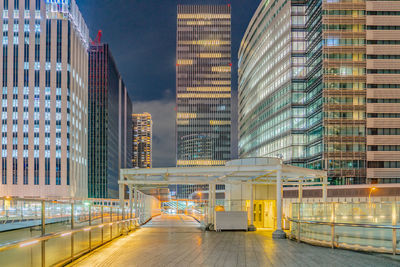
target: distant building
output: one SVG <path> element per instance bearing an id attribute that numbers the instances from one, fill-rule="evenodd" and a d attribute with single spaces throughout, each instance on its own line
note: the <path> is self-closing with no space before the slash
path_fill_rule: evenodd
<path id="1" fill-rule="evenodd" d="M 176 101 L 177 107 L 176 122 L 177 166 L 198 166 L 223 165 L 226 161 L 231 159 L 231 61 L 231 10 L 230 5 L 178 5 L 177 14 L 177 39 L 176 54 L 177 58 L 176 71 Z"/>
<path id="2" fill-rule="evenodd" d="M 89 101 L 88 105 L 89 109 L 88 160 L 88 175 L 89 197 L 94 198 L 114 198 L 118 197 L 118 188 L 119 170 L 122 168 L 131 168 L 131 141 L 131 128 L 132 122 L 130 118 L 132 111 L 132 103 L 122 79 L 119 73 L 108 44 L 98 43 L 92 43 L 89 49 Z"/>
<path id="3" fill-rule="evenodd" d="M 132 153 L 132 167 L 143 168 L 152 168 L 152 119 L 151 114 L 144 112 L 146 113 L 140 114 L 132 114 L 133 138 Z"/>
<path id="4" fill-rule="evenodd" d="M 5 0 L 0 3 L 1 25 L 2 32 L 0 39 L 2 46 L 0 50 L 2 95 L 1 127 L 2 131 L 2 156 L 0 169 L 1 177 L 0 196 L 14 196 L 30 198 L 87 198 L 87 128 L 88 56 L 89 31 L 75 1 L 54 1 L 34 0 L 18 1 Z"/>

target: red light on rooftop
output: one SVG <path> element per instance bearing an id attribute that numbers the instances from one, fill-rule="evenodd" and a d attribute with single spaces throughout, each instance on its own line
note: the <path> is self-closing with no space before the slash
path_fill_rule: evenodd
<path id="1" fill-rule="evenodd" d="M 229 63 L 229 66 L 232 66 L 232 63 Z"/>

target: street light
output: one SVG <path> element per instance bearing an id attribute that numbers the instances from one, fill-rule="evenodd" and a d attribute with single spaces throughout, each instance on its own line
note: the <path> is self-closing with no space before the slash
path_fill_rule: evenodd
<path id="1" fill-rule="evenodd" d="M 377 188 L 376 187 L 372 187 L 370 188 L 369 197 L 369 203 L 371 203 L 371 194 L 372 192 L 377 190 Z"/>

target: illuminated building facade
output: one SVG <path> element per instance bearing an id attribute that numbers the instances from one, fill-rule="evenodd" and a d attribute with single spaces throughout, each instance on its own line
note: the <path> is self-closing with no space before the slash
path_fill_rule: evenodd
<path id="1" fill-rule="evenodd" d="M 400 183 L 400 1 L 365 1 L 366 39 L 366 52 L 365 56 L 366 66 L 366 102 L 367 152 L 367 174 L 366 172 L 367 182 L 378 183 Z"/>
<path id="2" fill-rule="evenodd" d="M 176 54 L 177 58 L 176 71 L 176 101 L 177 105 L 176 126 L 177 158 L 177 166 L 224 165 L 226 160 L 230 160 L 231 104 L 231 12 L 230 5 L 178 5 L 177 18 L 177 41 Z"/>
<path id="3" fill-rule="evenodd" d="M 289 163 L 303 167 L 305 163 L 306 139 L 306 132 L 305 81 L 306 75 L 305 64 L 306 60 L 305 53 L 305 14 L 306 6 L 304 1 L 292 1 L 281 0 L 277 1 L 262 1 L 249 25 L 242 41 L 239 53 L 239 118 L 239 157 L 281 157 Z"/>
<path id="4" fill-rule="evenodd" d="M 88 193 L 91 198 L 118 198 L 118 186 L 119 172 L 120 168 L 127 168 L 131 167 L 131 141 L 131 123 L 130 115 L 132 112 L 132 104 L 123 81 L 119 73 L 108 44 L 98 43 L 92 43 L 89 48 L 89 89 L 88 116 L 89 120 L 88 149 Z"/>
<path id="5" fill-rule="evenodd" d="M 396 1 L 334 0 L 308 0 L 303 3 L 296 1 L 262 1 L 244 37 L 239 55 L 239 106 L 240 156 L 282 156 L 286 162 L 311 168 L 327 170 L 330 181 L 334 184 L 354 184 L 370 182 L 391 183 L 400 181 L 399 163 L 400 147 L 396 144 L 399 138 L 400 96 L 399 86 L 400 76 L 400 42 L 400 3 Z M 269 56 L 259 52 L 269 47 L 268 40 L 263 43 L 270 31 L 276 30 L 278 36 L 290 23 L 291 33 L 291 53 L 295 51 L 293 41 L 297 39 L 294 29 L 299 18 L 293 8 L 299 4 L 306 7 L 306 60 L 291 56 L 291 64 L 284 66 L 286 59 L 282 61 L 278 70 L 290 73 L 288 80 L 291 91 L 276 98 L 281 89 L 268 90 L 281 82 L 280 72 L 274 70 L 270 79 L 267 74 L 277 62 L 273 60 L 260 70 L 254 66 Z M 296 83 L 297 65 L 306 63 L 307 71 L 302 85 Z M 275 28 L 269 26 L 274 19 L 274 26 L 285 20 L 288 5 L 292 7 L 291 20 Z M 291 112 L 287 116 L 282 115 L 276 120 L 275 111 L 267 112 L 275 107 Z M 280 125 L 286 117 L 292 122 L 275 129 L 270 128 L 277 120 Z M 279 46 L 284 39 L 269 40 Z M 293 153 L 293 146 L 300 147 L 297 154 Z M 260 102 L 248 101 L 252 97 L 258 98 Z M 305 125 L 299 133 L 298 122 Z M 293 137 L 298 134 L 302 136 L 296 141 Z M 265 110 L 266 117 L 262 116 L 260 110 Z M 270 125 L 263 129 L 262 123 Z"/>
<path id="6" fill-rule="evenodd" d="M 152 168 L 152 119 L 151 114 L 145 112 L 141 114 L 132 114 L 133 137 L 132 154 L 132 168 Z"/>
<path id="7" fill-rule="evenodd" d="M 88 30 L 75 1 L 21 0 L 3 0 L 0 7 L 2 31 L 0 57 L 2 63 L 0 80 L 2 85 L 2 139 L 1 183 L 0 196 L 15 196 L 31 198 L 44 197 L 87 197 L 87 139 L 88 45 L 89 35 Z"/>

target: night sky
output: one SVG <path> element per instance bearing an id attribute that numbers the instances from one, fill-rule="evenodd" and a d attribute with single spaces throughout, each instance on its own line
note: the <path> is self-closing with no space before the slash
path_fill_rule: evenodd
<path id="1" fill-rule="evenodd" d="M 237 90 L 237 54 L 241 40 L 249 22 L 261 0 L 127 0 L 77 0 L 78 5 L 89 28 L 91 39 L 95 38 L 99 29 L 103 31 L 102 41 L 110 44 L 111 50 L 120 72 L 129 91 L 135 113 L 148 112 L 153 115 L 153 167 L 160 167 L 175 166 L 175 116 L 174 112 L 175 102 L 175 72 L 176 60 L 175 56 L 176 42 L 176 14 L 177 4 L 231 4 L 232 10 L 232 61 L 233 65 L 232 72 L 232 90 Z"/>

